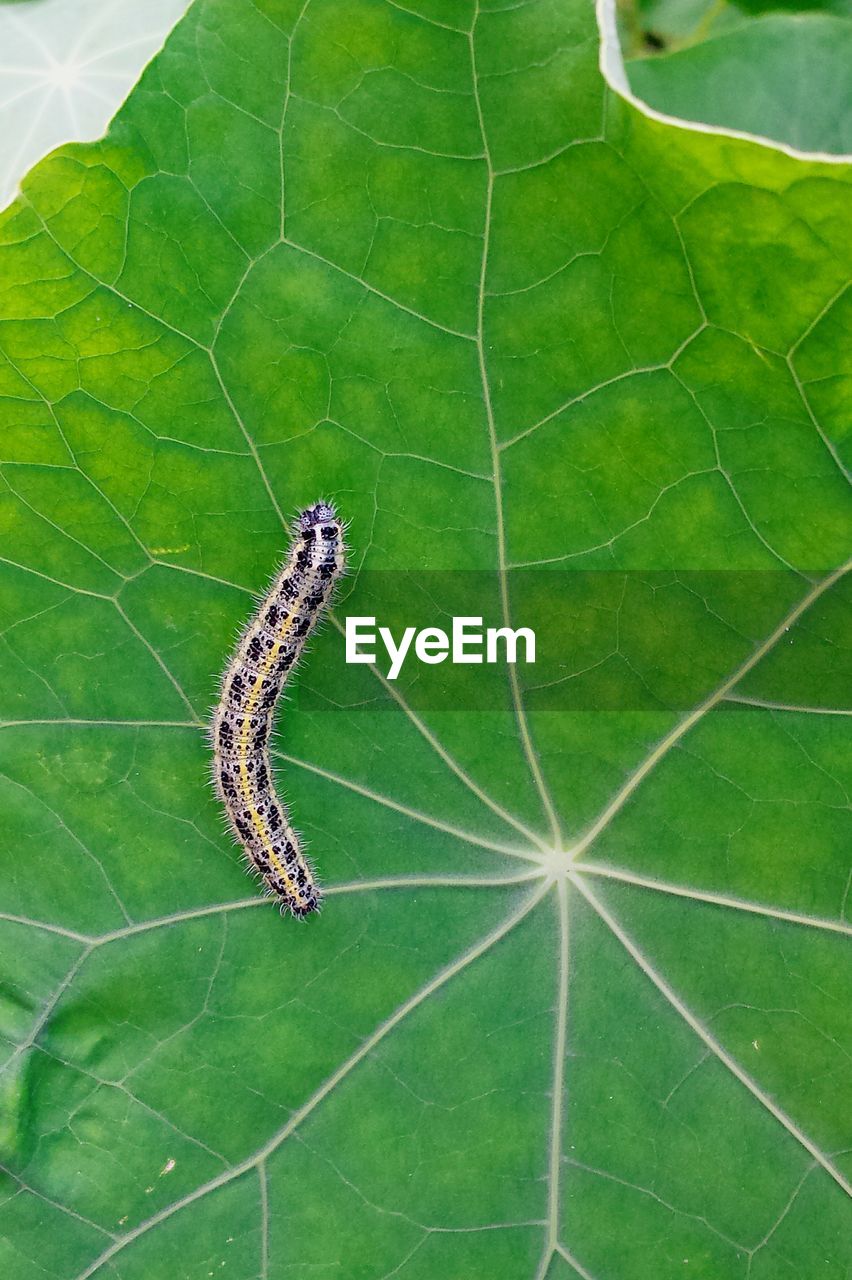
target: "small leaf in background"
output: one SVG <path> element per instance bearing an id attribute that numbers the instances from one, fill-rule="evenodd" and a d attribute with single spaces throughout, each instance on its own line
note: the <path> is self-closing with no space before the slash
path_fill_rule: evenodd
<path id="1" fill-rule="evenodd" d="M 188 0 L 148 0 L 142 5 L 129 0 L 0 0 L 0 48 L 2 55 L 0 106 L 0 209 L 13 198 L 21 178 L 34 163 L 63 142 L 89 140 L 99 136 L 147 62 L 161 46 L 166 33 L 187 8 Z"/>
<path id="2" fill-rule="evenodd" d="M 669 115 L 764 135 L 804 151 L 844 154 L 852 151 L 852 100 L 849 69 L 852 62 L 852 19 L 828 14 L 770 14 L 751 21 L 742 22 L 701 42 L 650 57 L 633 58 L 625 64 L 632 90 L 648 104 Z"/>

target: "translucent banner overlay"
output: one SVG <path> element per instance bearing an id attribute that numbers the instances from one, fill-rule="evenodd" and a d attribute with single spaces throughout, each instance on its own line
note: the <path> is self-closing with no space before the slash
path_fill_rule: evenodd
<path id="1" fill-rule="evenodd" d="M 848 579 L 841 579 L 796 617 L 797 608 L 825 574 L 778 571 L 573 571 L 561 569 L 520 569 L 506 575 L 510 627 L 535 632 L 535 663 L 524 661 L 529 646 L 519 639 L 515 668 L 507 664 L 505 639 L 495 637 L 496 662 L 454 664 L 450 653 L 440 664 L 418 661 L 416 634 L 427 628 L 443 630 L 451 641 L 454 617 L 479 618 L 483 642 L 478 651 L 486 658 L 485 632 L 506 627 L 499 575 L 486 572 L 370 572 L 349 580 L 296 680 L 293 696 L 303 711 L 395 707 L 400 697 L 421 711 L 511 711 L 516 693 L 530 712 L 631 711 L 686 711 L 717 692 L 745 663 L 750 668 L 730 691 L 733 700 L 847 711 L 852 703 L 852 593 Z M 394 661 L 381 637 L 366 647 L 375 653 L 375 667 L 347 664 L 344 633 L 347 617 L 375 618 L 374 632 L 386 627 L 398 648 L 408 627 L 416 631 L 396 679 L 388 679 Z M 441 646 L 433 631 L 423 652 L 439 653 Z"/>

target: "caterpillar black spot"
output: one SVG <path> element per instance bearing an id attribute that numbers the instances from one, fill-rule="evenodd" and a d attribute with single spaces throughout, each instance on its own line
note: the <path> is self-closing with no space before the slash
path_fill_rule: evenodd
<path id="1" fill-rule="evenodd" d="M 285 682 L 297 663 L 306 641 L 326 609 L 336 583 L 346 566 L 342 526 L 332 505 L 320 501 L 302 512 L 295 522 L 292 543 L 282 567 L 243 634 L 224 673 L 212 724 L 215 784 L 230 825 L 249 862 L 285 911 L 300 919 L 319 908 L 321 893 L 292 824 L 287 806 L 275 793 L 269 757 L 269 738 L 276 705 Z"/>

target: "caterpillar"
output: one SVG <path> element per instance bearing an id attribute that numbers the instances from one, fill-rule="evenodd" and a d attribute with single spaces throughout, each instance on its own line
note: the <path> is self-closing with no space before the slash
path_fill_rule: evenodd
<path id="1" fill-rule="evenodd" d="M 344 529 L 332 505 L 319 501 L 301 513 L 293 524 L 293 540 L 279 573 L 244 631 L 222 677 L 219 700 L 212 719 L 213 770 L 215 786 L 233 832 L 244 851 L 251 868 L 259 874 L 268 893 L 278 899 L 281 910 L 301 919 L 318 909 L 322 897 L 311 866 L 292 827 L 287 806 L 275 793 L 269 757 L 269 739 L 275 708 L 283 686 L 298 661 L 306 641 L 322 615 L 345 565 Z"/>

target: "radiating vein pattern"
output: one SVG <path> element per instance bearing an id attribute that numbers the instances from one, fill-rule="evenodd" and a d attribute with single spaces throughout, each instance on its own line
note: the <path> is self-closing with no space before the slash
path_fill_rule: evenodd
<path id="1" fill-rule="evenodd" d="M 6 206 L 31 165 L 62 143 L 99 137 L 149 58 L 159 49 L 166 34 L 187 8 L 186 0 L 153 0 L 141 9 L 126 0 L 80 0 L 72 6 L 64 0 L 42 0 L 40 4 L 18 8 L 8 5 L 0 13 L 0 135 L 0 207 Z"/>
<path id="2" fill-rule="evenodd" d="M 508 4 L 463 0 L 197 0 L 99 143 L 65 148 L 38 166 L 0 223 L 0 802 L 3 873 L 0 1266 L 16 1280 L 206 1275 L 595 1280 L 818 1280 L 849 1271 L 850 755 L 848 390 L 838 376 L 850 314 L 847 170 L 649 120 L 603 87 L 588 0 Z M 274 750 L 312 850 L 321 858 L 328 900 L 320 928 L 291 929 L 248 892 L 209 792 L 206 731 L 223 655 L 285 550 L 289 518 L 321 492 L 351 516 L 352 574 L 291 700 Z M 403 679 L 340 661 L 347 613 L 407 626 L 401 599 L 425 605 L 435 626 L 471 611 L 470 574 L 487 585 L 475 612 L 551 639 L 532 669 L 473 668 L 482 704 L 467 710 L 451 666 L 412 665 Z"/>

